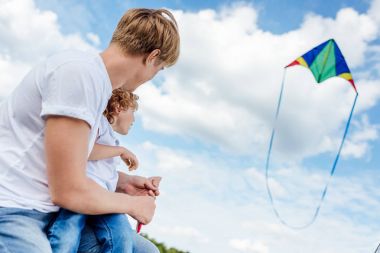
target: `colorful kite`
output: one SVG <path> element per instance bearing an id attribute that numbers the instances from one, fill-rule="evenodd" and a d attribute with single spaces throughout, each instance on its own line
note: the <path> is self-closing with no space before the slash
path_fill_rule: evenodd
<path id="1" fill-rule="evenodd" d="M 306 228 L 314 222 L 318 216 L 321 205 L 325 198 L 328 186 L 335 171 L 348 131 L 351 120 L 358 96 L 358 93 L 350 71 L 344 58 L 338 46 L 334 40 L 330 39 L 314 48 L 297 59 L 285 67 L 284 74 L 275 117 L 275 122 L 277 121 L 280 109 L 284 87 L 285 73 L 288 67 L 300 65 L 310 69 L 317 83 L 320 83 L 329 78 L 334 77 L 340 77 L 346 79 L 352 86 L 356 94 L 351 111 L 346 124 L 344 133 L 336 157 L 332 166 L 329 179 L 321 195 L 319 203 L 311 220 L 303 226 L 294 226 L 287 223 L 280 215 L 274 204 L 274 200 L 268 182 L 268 175 L 271 153 L 276 130 L 274 125 L 271 136 L 266 161 L 266 185 L 271 204 L 275 214 L 280 221 L 285 225 L 291 228 L 298 229 Z"/>
<path id="2" fill-rule="evenodd" d="M 356 87 L 352 78 L 352 76 L 345 60 L 338 46 L 334 40 L 332 39 L 327 41 L 314 48 L 297 59 L 290 64 L 285 67 L 289 67 L 299 65 L 309 68 L 318 83 L 320 83 L 331 77 L 340 77 L 345 79 L 351 83 L 356 93 L 357 93 Z"/>

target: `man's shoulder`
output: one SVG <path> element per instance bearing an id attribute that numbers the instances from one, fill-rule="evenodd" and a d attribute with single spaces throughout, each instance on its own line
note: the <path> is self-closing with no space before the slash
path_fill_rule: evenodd
<path id="1" fill-rule="evenodd" d="M 46 95 L 53 94 L 65 94 L 66 99 L 76 98 L 79 96 L 83 96 L 82 98 L 78 98 L 78 100 L 86 98 L 90 101 L 95 102 L 102 107 L 112 92 L 112 86 L 108 77 L 107 71 L 100 55 L 92 52 L 86 52 L 75 50 L 67 50 L 55 54 L 51 56 L 45 61 L 45 65 L 40 66 L 39 70 L 41 70 L 40 81 L 39 85 L 42 94 L 44 90 L 49 91 Z"/>
<path id="2" fill-rule="evenodd" d="M 102 59 L 99 53 L 95 52 L 87 51 L 71 50 L 67 50 L 55 54 L 51 56 L 46 60 L 45 65 L 44 71 L 44 76 L 48 78 L 51 76 L 56 76 L 62 78 L 62 80 L 74 80 L 82 82 L 85 81 L 88 85 L 93 84 L 95 88 L 99 89 L 99 83 L 102 83 L 104 88 L 103 90 L 104 94 L 110 95 L 108 93 L 112 92 L 111 85 L 106 68 Z M 69 84 L 65 84 L 66 86 L 70 86 Z"/>
<path id="3" fill-rule="evenodd" d="M 59 68 L 64 66 L 65 67 L 73 68 L 73 70 L 94 70 L 94 73 L 97 69 L 102 70 L 100 62 L 100 57 L 97 53 L 89 51 L 71 50 L 66 50 L 54 54 L 49 57 L 46 61 L 47 72 L 52 72 Z"/>

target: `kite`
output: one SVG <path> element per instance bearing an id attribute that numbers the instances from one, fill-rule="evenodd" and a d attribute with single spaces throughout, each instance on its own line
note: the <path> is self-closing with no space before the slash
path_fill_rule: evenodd
<path id="1" fill-rule="evenodd" d="M 322 204 L 325 198 L 329 184 L 334 173 L 346 138 L 352 117 L 358 96 L 357 88 L 356 87 L 350 71 L 342 53 L 334 39 L 330 39 L 325 42 L 317 46 L 295 60 L 285 67 L 284 73 L 275 116 L 275 123 L 277 121 L 280 110 L 284 87 L 285 73 L 287 68 L 295 66 L 302 66 L 308 68 L 312 73 L 317 83 L 320 83 L 331 77 L 339 77 L 348 81 L 351 85 L 356 95 L 347 121 L 342 139 L 337 153 L 331 169 L 329 178 L 322 192 L 319 202 L 312 218 L 308 223 L 300 226 L 289 225 L 280 215 L 275 206 L 273 196 L 269 186 L 268 177 L 269 179 L 269 167 L 272 148 L 276 131 L 275 124 L 274 125 L 270 139 L 266 160 L 265 170 L 266 186 L 269 197 L 274 213 L 281 223 L 288 227 L 295 229 L 303 229 L 314 223 L 319 213 Z"/>

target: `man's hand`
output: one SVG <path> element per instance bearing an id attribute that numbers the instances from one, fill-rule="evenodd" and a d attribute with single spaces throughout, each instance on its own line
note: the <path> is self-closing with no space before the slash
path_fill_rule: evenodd
<path id="1" fill-rule="evenodd" d="M 136 170 L 138 167 L 138 160 L 136 156 L 132 152 L 125 148 L 123 148 L 123 150 L 121 154 L 120 155 L 121 158 L 125 163 L 128 166 L 129 170 L 129 171 Z"/>
<path id="2" fill-rule="evenodd" d="M 149 223 L 152 219 L 155 211 L 156 206 L 155 202 L 155 198 L 150 196 L 133 196 L 133 201 L 133 205 L 129 213 L 128 214 L 140 223 L 145 225 Z"/>
<path id="3" fill-rule="evenodd" d="M 155 197 L 159 195 L 159 186 L 161 179 L 161 177 L 153 177 L 147 178 L 139 176 L 131 176 L 124 174 L 126 173 L 119 172 L 119 178 L 116 191 L 119 192 L 128 194 L 132 196 L 150 196 Z"/>

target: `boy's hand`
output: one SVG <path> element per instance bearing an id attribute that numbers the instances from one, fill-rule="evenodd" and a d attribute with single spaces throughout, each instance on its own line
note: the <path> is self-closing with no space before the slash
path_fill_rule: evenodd
<path id="1" fill-rule="evenodd" d="M 125 148 L 123 148 L 123 151 L 120 156 L 121 158 L 125 163 L 128 166 L 129 170 L 129 171 L 136 170 L 138 167 L 138 160 L 137 158 L 132 152 Z"/>

